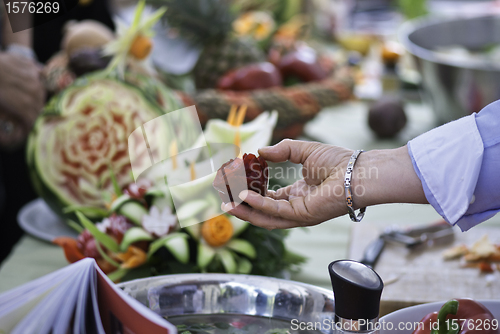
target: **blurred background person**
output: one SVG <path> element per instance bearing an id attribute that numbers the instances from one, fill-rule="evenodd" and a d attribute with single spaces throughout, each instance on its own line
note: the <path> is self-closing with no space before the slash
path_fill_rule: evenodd
<path id="1" fill-rule="evenodd" d="M 0 44 L 1 48 L 0 55 L 0 261 L 4 260 L 23 233 L 17 223 L 17 215 L 22 206 L 37 197 L 32 187 L 25 159 L 25 149 L 24 145 L 38 115 L 44 106 L 46 95 L 40 74 L 42 66 L 49 58 L 60 50 L 65 24 L 69 21 L 90 19 L 98 21 L 114 30 L 114 25 L 108 0 L 82 1 L 65 15 L 47 23 L 37 26 L 40 22 L 40 18 L 27 16 L 22 19 L 33 20 L 34 28 L 13 33 L 7 15 L 3 10 L 0 14 L 0 21 L 1 33 Z"/>

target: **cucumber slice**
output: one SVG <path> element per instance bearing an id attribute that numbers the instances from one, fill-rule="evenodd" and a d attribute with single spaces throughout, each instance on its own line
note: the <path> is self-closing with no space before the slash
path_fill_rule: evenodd
<path id="1" fill-rule="evenodd" d="M 173 204 L 170 198 L 168 198 L 161 196 L 156 196 L 158 197 L 153 197 L 151 201 L 150 200 L 151 206 L 155 206 L 158 208 L 164 208 L 169 207 L 173 212 L 172 207 L 173 209 Z"/>
<path id="2" fill-rule="evenodd" d="M 209 246 L 203 243 L 199 243 L 198 248 L 197 265 L 202 269 L 206 268 L 212 261 L 214 258 L 216 254 L 215 250 Z"/>
<path id="3" fill-rule="evenodd" d="M 194 239 L 198 241 L 200 239 L 201 235 L 201 228 L 196 219 L 193 219 L 194 224 L 189 225 L 184 228 Z"/>
<path id="4" fill-rule="evenodd" d="M 149 188 L 145 195 L 146 197 L 148 196 L 152 196 L 153 198 L 160 197 L 165 198 L 171 201 L 172 201 L 172 198 L 168 186 L 164 184 L 158 184 L 154 186 L 150 188 Z"/>
<path id="5" fill-rule="evenodd" d="M 201 200 L 197 200 L 191 201 L 183 205 L 179 208 L 176 213 L 179 220 L 185 220 L 194 217 L 205 209 L 211 204 L 205 200 Z"/>
<path id="6" fill-rule="evenodd" d="M 246 240 L 240 239 L 233 239 L 226 244 L 226 247 L 244 255 L 252 259 L 256 258 L 256 251 L 254 247 L 251 243 Z"/>
<path id="7" fill-rule="evenodd" d="M 162 190 L 158 188 L 150 188 L 145 194 L 145 196 L 159 197 L 163 197 L 165 196 L 165 192 Z"/>
<path id="8" fill-rule="evenodd" d="M 138 227 L 133 227 L 126 231 L 126 232 L 123 237 L 122 241 L 120 245 L 120 251 L 125 252 L 131 244 L 132 244 L 139 241 L 149 241 L 153 240 L 153 237 L 147 232 L 143 229 Z"/>
<path id="9" fill-rule="evenodd" d="M 211 206 L 209 205 L 203 212 L 199 217 L 202 218 L 197 221 L 200 222 L 200 220 L 205 221 L 218 216 L 222 214 L 222 213 L 217 207 Z M 184 224 L 182 225 L 188 225 L 186 224 L 182 223 Z"/>
<path id="10" fill-rule="evenodd" d="M 214 195 L 211 191 L 206 195 L 205 199 L 209 204 L 203 213 L 200 218 L 204 221 L 220 215 L 224 213 L 220 210 L 221 202 L 221 201 L 219 197 Z"/>
<path id="11" fill-rule="evenodd" d="M 189 246 L 186 238 L 182 237 L 177 237 L 169 239 L 165 242 L 166 249 L 167 248 L 178 261 L 184 264 L 188 263 L 189 261 Z"/>
<path id="12" fill-rule="evenodd" d="M 217 255 L 220 259 L 227 273 L 236 273 L 237 269 L 237 265 L 234 256 L 229 250 L 222 248 L 216 251 Z"/>
<path id="13" fill-rule="evenodd" d="M 243 274 L 250 274 L 253 266 L 252 265 L 252 264 L 248 259 L 241 257 L 238 262 L 238 273 Z"/>
<path id="14" fill-rule="evenodd" d="M 184 202 L 197 197 L 199 198 L 201 192 L 203 192 L 208 189 L 210 189 L 217 173 L 213 173 L 197 179 L 186 183 L 170 187 L 172 197 L 177 201 Z"/>
<path id="15" fill-rule="evenodd" d="M 220 208 L 221 203 L 221 199 L 212 192 L 209 192 L 206 197 L 207 202 L 211 204 L 208 205 L 218 208 Z"/>
<path id="16" fill-rule="evenodd" d="M 172 233 L 159 239 L 158 239 L 150 244 L 148 252 L 148 259 L 160 248 L 165 246 L 165 243 L 169 240 L 173 238 L 184 238 L 186 239 L 190 237 L 185 233 Z"/>
<path id="17" fill-rule="evenodd" d="M 130 200 L 132 200 L 129 195 L 124 194 L 112 202 L 110 209 L 110 211 L 114 211 L 115 212 L 126 202 Z"/>
<path id="18" fill-rule="evenodd" d="M 229 218 L 231 222 L 233 225 L 234 233 L 233 231 L 233 236 L 235 237 L 242 233 L 249 225 L 250 224 L 234 216 L 229 216 Z"/>
<path id="19" fill-rule="evenodd" d="M 148 212 L 144 206 L 138 202 L 133 200 L 130 200 L 122 205 L 117 212 L 119 214 L 123 215 L 137 225 L 141 226 L 142 224 L 142 217 L 147 214 L 148 214 Z"/>

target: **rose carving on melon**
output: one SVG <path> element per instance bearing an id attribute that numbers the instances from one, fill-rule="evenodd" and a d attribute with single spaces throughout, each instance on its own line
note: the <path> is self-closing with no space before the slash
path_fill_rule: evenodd
<path id="1" fill-rule="evenodd" d="M 121 188 L 125 187 L 135 181 L 132 177 L 128 138 L 131 133 L 145 123 L 164 114 L 162 108 L 156 104 L 155 97 L 149 96 L 136 87 L 115 79 L 97 78 L 88 78 L 71 86 L 50 101 L 37 121 L 29 139 L 28 148 L 28 160 L 35 188 L 57 214 L 63 214 L 63 207 L 74 205 L 79 206 L 105 207 L 105 194 L 113 193 L 112 172 Z M 148 128 L 148 141 L 170 140 L 168 130 L 162 122 L 154 122 L 153 126 Z M 157 152 L 150 152 L 138 141 L 131 141 L 138 144 L 130 148 L 135 160 L 148 160 L 150 154 L 161 155 Z M 169 106 L 172 110 L 178 109 L 182 106 L 178 104 Z"/>

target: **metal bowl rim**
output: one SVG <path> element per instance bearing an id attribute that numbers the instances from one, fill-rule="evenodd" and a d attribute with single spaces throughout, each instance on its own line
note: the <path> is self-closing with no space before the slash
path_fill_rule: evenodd
<path id="1" fill-rule="evenodd" d="M 484 18 L 496 18 L 500 20 L 500 15 L 486 14 L 479 15 L 472 15 L 449 18 L 445 18 L 433 16 L 429 16 L 415 19 L 403 23 L 398 32 L 398 38 L 408 52 L 417 57 L 438 64 L 467 69 L 488 71 L 489 70 L 500 70 L 500 65 L 495 65 L 494 63 L 454 61 L 452 60 L 447 61 L 442 58 L 437 56 L 438 52 L 427 49 L 412 42 L 409 37 L 412 33 L 417 31 L 418 29 L 435 25 L 452 22 L 474 20 Z"/>
<path id="2" fill-rule="evenodd" d="M 148 282 L 156 280 L 172 280 L 181 279 L 181 281 L 195 280 L 202 282 L 205 281 L 215 281 L 223 283 L 226 282 L 238 282 L 245 283 L 241 278 L 260 280 L 271 280 L 275 282 L 280 282 L 293 285 L 301 286 L 318 292 L 330 297 L 333 301 L 333 291 L 310 284 L 296 281 L 265 276 L 257 275 L 232 274 L 214 273 L 192 273 L 190 274 L 177 274 L 154 276 L 137 279 L 117 284 L 117 288 L 123 288 L 130 284 L 135 284 L 143 282 Z"/>

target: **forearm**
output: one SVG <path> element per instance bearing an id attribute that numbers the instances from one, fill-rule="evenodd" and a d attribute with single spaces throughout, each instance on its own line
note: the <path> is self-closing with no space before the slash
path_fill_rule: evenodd
<path id="1" fill-rule="evenodd" d="M 353 177 L 354 204 L 356 208 L 387 203 L 416 203 L 423 204 L 428 203 L 420 180 L 415 172 L 406 145 L 397 149 L 383 150 L 375 150 L 362 153 L 359 157 L 354 168 Z"/>
<path id="2" fill-rule="evenodd" d="M 484 108 L 480 113 L 467 116 L 434 129 L 410 141 L 408 147 L 418 175 L 422 183 L 425 194 L 430 203 L 443 218 L 451 224 L 457 224 L 464 231 L 490 218 L 500 211 L 500 179 L 497 174 L 500 161 L 500 135 L 498 129 L 500 125 L 500 120 L 498 116 L 500 111 L 500 100 Z"/>

